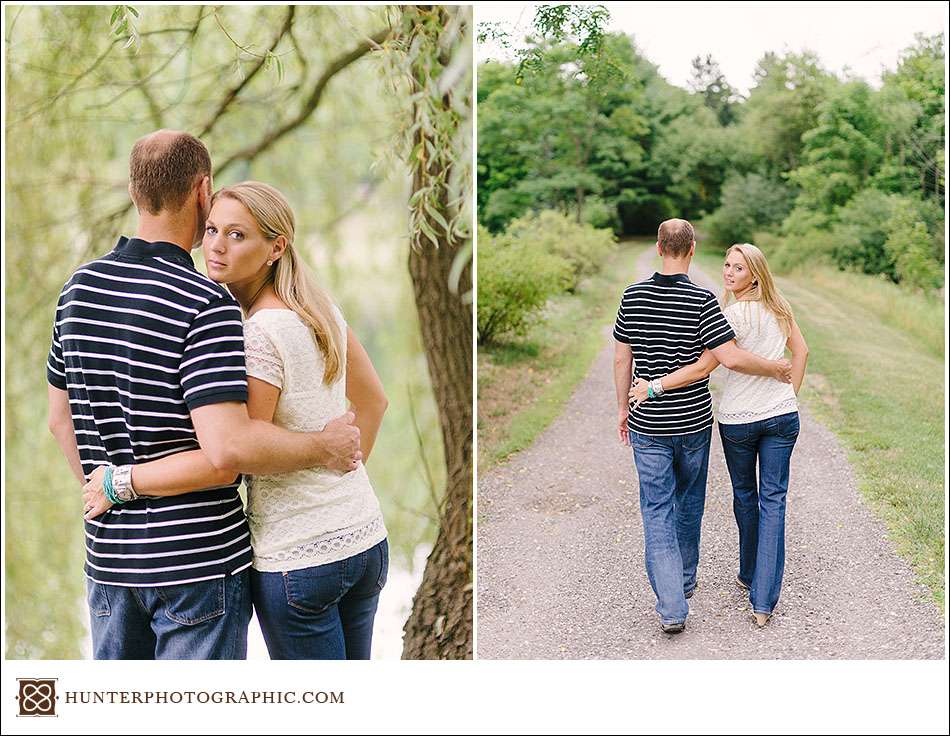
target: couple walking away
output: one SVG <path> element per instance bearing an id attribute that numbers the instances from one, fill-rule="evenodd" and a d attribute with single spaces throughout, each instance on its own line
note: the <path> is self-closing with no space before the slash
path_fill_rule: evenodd
<path id="1" fill-rule="evenodd" d="M 663 264 L 660 272 L 625 289 L 616 319 L 614 375 L 619 411 L 618 429 L 621 442 L 632 447 L 640 485 L 640 505 L 644 529 L 646 570 L 655 595 L 662 631 L 672 634 L 683 632 L 695 588 L 713 416 L 708 376 L 720 363 L 728 370 L 717 416 L 723 448 L 733 488 L 733 507 L 739 533 L 738 585 L 748 592 L 755 624 L 765 626 L 779 599 L 784 567 L 785 512 L 791 454 L 799 431 L 797 395 L 803 381 L 808 350 L 788 303 L 778 292 L 763 253 L 752 244 L 733 245 L 727 252 L 723 269 L 725 310 L 711 292 L 692 283 L 686 274 L 697 245 L 691 224 L 675 218 L 659 225 L 657 248 Z M 791 362 L 784 358 L 786 346 L 791 352 Z"/>
<path id="2" fill-rule="evenodd" d="M 129 192 L 139 214 L 136 236 L 120 238 L 113 251 L 77 269 L 59 294 L 48 361 L 49 425 L 84 493 L 85 566 L 94 655 L 98 659 L 244 659 L 253 602 L 270 656 L 276 659 L 369 659 L 375 611 L 388 571 L 387 531 L 363 462 L 369 456 L 386 408 L 385 392 L 369 358 L 329 296 L 313 284 L 294 248 L 295 216 L 282 194 L 269 185 L 247 181 L 212 193 L 211 162 L 206 146 L 189 134 L 163 129 L 138 140 L 131 151 Z M 196 270 L 190 252 L 201 245 L 210 279 Z M 237 489 L 243 473 L 249 473 L 247 513 Z"/>

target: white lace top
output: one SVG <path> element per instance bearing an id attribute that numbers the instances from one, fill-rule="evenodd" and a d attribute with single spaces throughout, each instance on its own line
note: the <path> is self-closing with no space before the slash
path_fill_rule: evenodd
<path id="1" fill-rule="evenodd" d="M 798 407 L 793 387 L 770 377 L 749 375 L 723 368 L 726 373 L 724 389 L 717 411 L 717 420 L 723 424 L 738 424 L 749 423 L 796 411 Z M 737 346 L 767 359 L 776 360 L 783 358 L 787 340 L 775 316 L 758 301 L 738 301 L 727 307 L 723 313 L 736 334 Z"/>
<path id="2" fill-rule="evenodd" d="M 344 475 L 321 467 L 274 475 L 245 476 L 248 489 L 247 517 L 250 527 L 255 569 L 265 572 L 282 572 L 334 562 L 366 551 L 384 539 L 387 534 L 379 505 L 363 463 L 355 470 Z M 344 414 L 347 408 L 344 377 L 328 386 L 323 382 L 324 356 L 306 323 L 294 311 L 282 309 L 261 309 L 245 321 L 245 345 L 247 374 L 281 388 L 273 420 L 274 424 L 292 431 L 321 431 L 328 421 Z M 333 308 L 342 334 L 346 336 L 346 324 L 341 313 Z"/>

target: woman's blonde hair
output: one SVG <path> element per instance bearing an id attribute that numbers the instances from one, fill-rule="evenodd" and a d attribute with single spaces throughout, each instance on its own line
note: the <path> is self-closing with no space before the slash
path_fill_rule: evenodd
<path id="1" fill-rule="evenodd" d="M 765 256 L 759 248 L 749 243 L 735 244 L 728 249 L 726 256 L 734 252 L 740 253 L 743 257 L 752 276 L 752 285 L 743 298 L 750 301 L 760 301 L 776 318 L 783 333 L 787 338 L 790 334 L 793 321 L 793 313 L 790 304 L 780 292 L 776 286 Z M 731 291 L 724 291 L 723 300 L 723 307 L 727 305 L 736 298 Z"/>
<path id="2" fill-rule="evenodd" d="M 213 195 L 212 203 L 224 196 L 238 201 L 248 209 L 264 236 L 271 241 L 282 235 L 287 241 L 286 251 L 270 268 L 267 278 L 273 284 L 278 297 L 307 323 L 325 357 L 324 383 L 328 385 L 339 379 L 344 371 L 344 339 L 334 315 L 334 305 L 328 294 L 316 285 L 294 249 L 295 221 L 293 211 L 283 195 L 274 187 L 257 181 L 245 181 L 219 190 Z"/>

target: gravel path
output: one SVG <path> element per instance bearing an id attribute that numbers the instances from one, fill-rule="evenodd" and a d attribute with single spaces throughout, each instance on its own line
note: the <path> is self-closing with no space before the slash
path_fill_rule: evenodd
<path id="1" fill-rule="evenodd" d="M 487 659 L 942 659 L 944 620 L 926 589 L 916 583 L 909 565 L 896 555 L 883 524 L 864 506 L 844 450 L 835 436 L 806 412 L 801 414 L 801 433 L 793 455 L 786 527 L 786 568 L 781 599 L 768 626 L 759 631 L 753 626 L 746 594 L 734 585 L 738 548 L 730 485 L 718 435 L 714 428 L 696 593 L 691 600 L 686 632 L 675 637 L 661 633 L 643 560 L 643 537 L 632 451 L 616 439 L 611 330 L 604 326 L 604 348 L 557 420 L 526 450 L 479 478 L 477 554 L 477 657 Z M 654 271 L 650 248 L 637 259 L 637 279 Z M 689 274 L 698 283 L 717 290 L 719 286 L 695 268 Z"/>

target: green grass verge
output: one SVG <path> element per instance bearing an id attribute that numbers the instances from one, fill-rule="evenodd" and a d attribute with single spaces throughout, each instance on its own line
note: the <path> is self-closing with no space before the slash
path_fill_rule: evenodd
<path id="1" fill-rule="evenodd" d="M 612 323 L 623 289 L 636 278 L 635 261 L 649 241 L 627 240 L 622 242 L 598 274 L 585 280 L 574 294 L 564 294 L 549 301 L 542 320 L 523 337 L 504 344 L 480 347 L 478 351 L 478 471 L 483 473 L 516 452 L 526 448 L 557 417 L 579 381 L 585 376 L 598 352 L 605 344 L 604 326 Z"/>
<path id="2" fill-rule="evenodd" d="M 827 267 L 777 277 L 780 288 L 790 301 L 810 349 L 808 371 L 801 397 L 807 408 L 831 428 L 845 443 L 862 492 L 872 508 L 885 522 L 899 553 L 909 560 L 921 581 L 928 586 L 942 611 L 945 599 L 944 542 L 945 352 L 942 301 L 905 291 L 870 276 L 839 272 Z M 722 259 L 712 254 L 699 254 L 698 265 L 711 275 L 718 274 Z"/>

